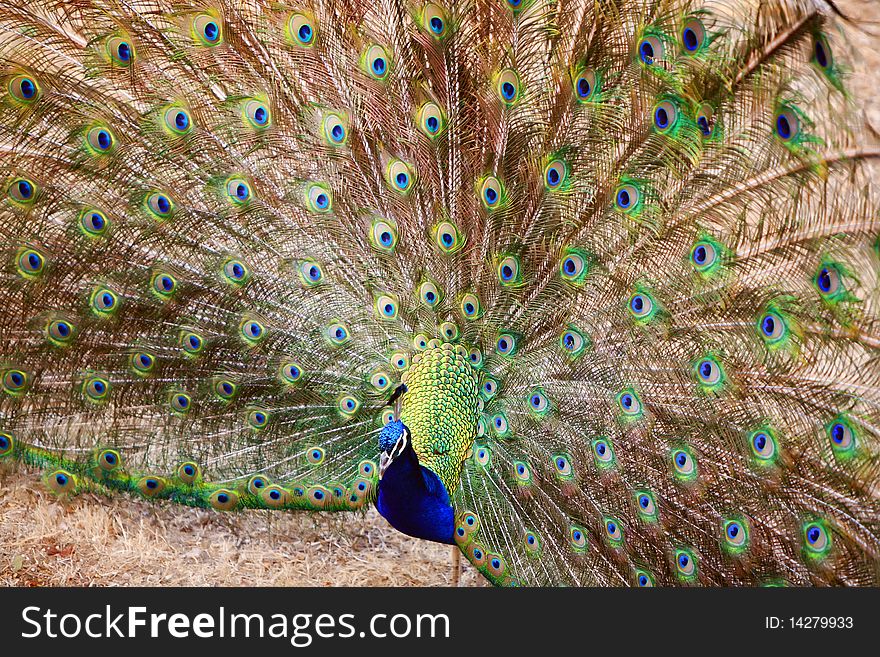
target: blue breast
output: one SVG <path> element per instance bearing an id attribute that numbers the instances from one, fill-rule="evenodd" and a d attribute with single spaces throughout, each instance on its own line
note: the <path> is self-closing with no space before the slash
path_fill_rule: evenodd
<path id="1" fill-rule="evenodd" d="M 449 544 L 454 544 L 454 511 L 445 487 L 436 474 L 418 463 L 417 456 L 409 445 L 386 469 L 379 483 L 377 505 L 380 514 L 397 530 L 414 537 Z"/>

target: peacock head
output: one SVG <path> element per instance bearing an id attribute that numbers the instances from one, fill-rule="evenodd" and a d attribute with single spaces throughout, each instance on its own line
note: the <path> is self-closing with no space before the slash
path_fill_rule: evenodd
<path id="1" fill-rule="evenodd" d="M 398 420 L 387 423 L 380 433 L 379 438 L 379 446 L 381 450 L 379 469 L 379 479 L 381 480 L 386 470 L 397 457 L 401 455 L 408 445 L 410 434 L 409 430 L 403 422 Z"/>

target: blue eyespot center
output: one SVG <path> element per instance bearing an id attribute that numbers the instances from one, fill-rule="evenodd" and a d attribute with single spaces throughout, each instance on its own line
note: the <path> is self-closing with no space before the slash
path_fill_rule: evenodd
<path id="1" fill-rule="evenodd" d="M 814 544 L 820 539 L 821 535 L 821 531 L 818 527 L 814 525 L 808 529 L 807 535 L 807 539 L 810 544 Z"/>
<path id="2" fill-rule="evenodd" d="M 97 138 L 98 145 L 101 150 L 106 150 L 110 148 L 112 141 L 110 134 L 105 130 L 99 130 Z"/>
<path id="3" fill-rule="evenodd" d="M 386 64 L 385 59 L 381 57 L 378 57 L 372 61 L 372 69 L 375 74 L 380 76 L 384 74 L 386 70 Z"/>
<path id="4" fill-rule="evenodd" d="M 393 237 L 391 233 L 387 231 L 383 231 L 380 235 L 380 241 L 382 245 L 387 246 L 391 245 L 392 241 L 393 241 Z"/>
<path id="5" fill-rule="evenodd" d="M 643 574 L 639 576 L 638 580 L 639 586 L 644 587 L 648 584 L 648 579 L 646 575 Z"/>
<path id="6" fill-rule="evenodd" d="M 767 444 L 768 440 L 767 436 L 763 433 L 759 433 L 754 436 L 753 441 L 755 448 L 759 451 L 763 451 Z"/>
<path id="7" fill-rule="evenodd" d="M 163 214 L 167 214 L 170 210 L 170 202 L 165 196 L 159 195 L 156 199 L 156 204 L 159 212 Z"/>
<path id="8" fill-rule="evenodd" d="M 439 127 L 439 122 L 437 118 L 431 115 L 426 121 L 426 125 L 429 131 L 433 133 L 437 131 Z"/>
<path id="9" fill-rule="evenodd" d="M 60 474 L 56 474 L 55 479 L 56 483 L 60 486 L 64 486 L 67 484 L 68 480 L 67 476 L 63 474 L 59 473 Z"/>
<path id="10" fill-rule="evenodd" d="M 679 467 L 684 467 L 687 463 L 688 459 L 687 455 L 683 452 L 679 452 L 676 456 L 676 462 Z"/>
<path id="11" fill-rule="evenodd" d="M 766 315 L 762 321 L 762 329 L 763 333 L 767 336 L 772 336 L 775 330 L 776 323 L 774 319 L 771 315 Z"/>
<path id="12" fill-rule="evenodd" d="M 685 554 L 681 554 L 678 559 L 678 562 L 681 568 L 687 568 L 690 562 L 690 558 Z"/>
<path id="13" fill-rule="evenodd" d="M 578 80 L 577 87 L 578 93 L 581 98 L 585 98 L 590 95 L 591 89 L 589 82 L 585 78 L 581 78 Z"/>
<path id="14" fill-rule="evenodd" d="M 640 48 L 639 50 L 641 59 L 644 63 L 649 64 L 653 63 L 655 54 L 654 49 L 650 42 L 644 41 L 640 44 Z"/>
<path id="15" fill-rule="evenodd" d="M 698 116 L 697 123 L 699 128 L 701 132 L 704 136 L 708 136 L 711 132 L 711 128 L 708 120 L 706 116 Z"/>
<path id="16" fill-rule="evenodd" d="M 23 78 L 20 83 L 19 87 L 22 95 L 26 100 L 30 100 L 35 96 L 36 92 L 36 86 L 31 80 L 27 78 Z"/>
<path id="17" fill-rule="evenodd" d="M 816 60 L 820 67 L 824 69 L 829 66 L 829 61 L 827 52 L 825 47 L 821 40 L 817 39 L 815 43 L 814 52 Z"/>
<path id="18" fill-rule="evenodd" d="M 647 495 L 642 494 L 644 495 L 640 495 L 639 499 L 639 503 L 641 507 L 646 509 L 650 506 L 650 501 Z"/>
<path id="19" fill-rule="evenodd" d="M 344 129 L 341 125 L 337 124 L 331 130 L 331 135 L 334 140 L 338 142 L 342 140 L 345 134 Z"/>
<path id="20" fill-rule="evenodd" d="M 658 107 L 655 112 L 655 123 L 657 127 L 661 129 L 665 129 L 669 124 L 669 117 L 668 113 L 666 109 L 662 107 Z"/>
<path id="21" fill-rule="evenodd" d="M 311 27 L 307 24 L 303 24 L 298 31 L 298 36 L 301 42 L 307 43 L 312 40 L 313 31 Z"/>
<path id="22" fill-rule="evenodd" d="M 485 195 L 486 201 L 490 204 L 494 204 L 498 197 L 496 190 L 488 186 L 485 191 Z"/>
<path id="23" fill-rule="evenodd" d="M 560 175 L 558 171 L 555 167 L 551 167 L 547 173 L 547 180 L 550 185 L 555 186 L 559 184 L 560 179 Z"/>
<path id="24" fill-rule="evenodd" d="M 625 209 L 629 207 L 631 202 L 630 193 L 626 190 L 623 189 L 618 192 L 617 200 L 620 207 Z"/>
<path id="25" fill-rule="evenodd" d="M 842 444 L 845 438 L 846 433 L 846 429 L 844 425 L 840 423 L 836 423 L 832 428 L 831 433 L 832 440 L 837 444 Z"/>
<path id="26" fill-rule="evenodd" d="M 206 24 L 203 29 L 203 33 L 205 37 L 208 41 L 214 41 L 218 38 L 219 34 L 219 27 L 215 22 L 211 21 Z"/>
<path id="27" fill-rule="evenodd" d="M 121 42 L 117 48 L 117 55 L 120 60 L 126 62 L 130 60 L 131 56 L 131 50 L 129 44 L 125 42 Z"/>
<path id="28" fill-rule="evenodd" d="M 175 125 L 178 130 L 184 130 L 188 127 L 189 123 L 189 118 L 187 114 L 182 111 L 178 111 L 175 116 Z"/>
<path id="29" fill-rule="evenodd" d="M 501 88 L 503 97 L 507 100 L 511 100 L 515 97 L 516 90 L 515 86 L 509 82 L 504 82 Z"/>
<path id="30" fill-rule="evenodd" d="M 700 245 L 694 249 L 693 255 L 693 259 L 696 264 L 701 265 L 705 264 L 707 260 L 708 256 L 707 250 L 705 246 Z"/>
<path id="31" fill-rule="evenodd" d="M 430 19 L 429 23 L 431 28 L 434 33 L 438 34 L 442 32 L 444 28 L 443 20 L 436 16 L 435 16 Z"/>
<path id="32" fill-rule="evenodd" d="M 685 47 L 688 51 L 692 52 L 696 51 L 699 45 L 699 41 L 696 34 L 692 28 L 688 27 L 683 30 L 683 42 Z"/>
<path id="33" fill-rule="evenodd" d="M 736 539 L 740 532 L 739 524 L 735 523 L 731 523 L 728 525 L 727 532 L 728 536 L 732 539 Z"/>
<path id="34" fill-rule="evenodd" d="M 784 140 L 790 139 L 792 135 L 792 128 L 789 119 L 784 114 L 780 114 L 776 119 L 777 135 Z"/>
<path id="35" fill-rule="evenodd" d="M 644 300 L 641 295 L 637 295 L 632 298 L 631 302 L 631 306 L 632 310 L 638 313 L 642 311 L 644 307 Z"/>
<path id="36" fill-rule="evenodd" d="M 17 183 L 19 195 L 25 200 L 30 199 L 33 194 L 33 187 L 28 181 L 22 180 Z"/>
<path id="37" fill-rule="evenodd" d="M 621 403 L 625 408 L 629 409 L 633 404 L 633 399 L 630 394 L 626 394 L 621 397 Z"/>
<path id="38" fill-rule="evenodd" d="M 830 292 L 832 287 L 832 280 L 831 275 L 827 267 L 824 267 L 820 272 L 817 278 L 817 283 L 819 288 L 821 292 L 826 293 Z"/>

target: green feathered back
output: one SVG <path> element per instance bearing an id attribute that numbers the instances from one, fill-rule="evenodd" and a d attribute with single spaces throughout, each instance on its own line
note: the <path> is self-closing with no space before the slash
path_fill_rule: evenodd
<path id="1" fill-rule="evenodd" d="M 862 162 L 880 154 L 847 90 L 846 41 L 827 5 L 817 0 L 474 0 L 455 3 L 306 1 L 289 5 L 263 1 L 15 0 L 0 5 L 0 252 L 0 457 L 38 466 L 59 493 L 120 490 L 195 506 L 348 510 L 373 502 L 379 483 L 377 433 L 396 413 L 386 402 L 411 371 L 401 407 L 417 452 L 447 482 L 457 514 L 456 540 L 469 560 L 497 584 L 879 584 L 880 580 L 878 204 Z M 425 365 L 445 349 L 449 375 Z"/>

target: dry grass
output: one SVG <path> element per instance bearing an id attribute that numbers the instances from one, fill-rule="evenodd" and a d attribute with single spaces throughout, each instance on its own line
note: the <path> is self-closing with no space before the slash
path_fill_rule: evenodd
<path id="1" fill-rule="evenodd" d="M 228 514 L 177 507 L 122 497 L 107 499 L 88 495 L 62 502 L 46 491 L 33 473 L 0 472 L 0 586 L 176 585 L 266 586 L 281 585 L 326 586 L 448 586 L 451 578 L 451 548 L 408 538 L 393 530 L 377 513 L 320 515 L 247 512 Z M 854 52 L 860 56 L 852 86 L 875 130 L 880 130 L 880 24 L 867 24 L 864 29 L 877 35 L 854 29 L 848 30 Z M 835 0 L 840 8 L 858 21 L 880 20 L 880 5 L 874 0 Z M 482 585 L 483 579 L 465 562 L 462 584 Z"/>

